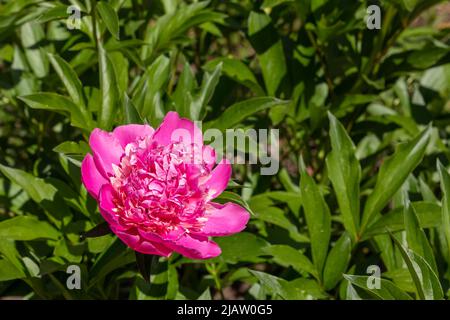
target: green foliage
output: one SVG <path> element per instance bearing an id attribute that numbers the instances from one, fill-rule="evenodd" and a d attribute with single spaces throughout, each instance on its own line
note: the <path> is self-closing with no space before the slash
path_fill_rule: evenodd
<path id="1" fill-rule="evenodd" d="M 277 299 L 448 299 L 450 278 L 450 48 L 448 18 L 435 12 L 446 9 L 444 0 L 412 0 L 378 1 L 382 9 L 381 30 L 369 30 L 364 19 L 370 1 L 358 0 L 341 6 L 332 0 L 198 1 L 166 0 L 144 1 L 69 1 L 80 8 L 79 28 L 68 28 L 67 1 L 45 1 L 3 1 L 0 5 L 0 296 L 21 296 L 31 299 L 212 299 L 224 298 Z M 79 165 L 89 150 L 88 137 L 93 127 L 108 130 L 125 123 L 148 123 L 156 128 L 168 111 L 176 111 L 183 117 L 203 121 L 203 129 L 280 129 L 280 170 L 273 176 L 260 175 L 261 165 L 233 164 L 233 180 L 217 202 L 235 202 L 252 213 L 247 230 L 232 236 L 214 238 L 223 251 L 219 257 L 205 261 L 191 260 L 176 254 L 166 259 L 137 255 L 100 224 L 105 222 L 81 182 Z M 70 291 L 65 288 L 68 265 L 80 265 L 83 289 Z M 369 265 L 380 267 L 380 288 L 373 287 L 374 276 L 367 272 Z M 244 145 L 246 155 L 257 152 Z"/>

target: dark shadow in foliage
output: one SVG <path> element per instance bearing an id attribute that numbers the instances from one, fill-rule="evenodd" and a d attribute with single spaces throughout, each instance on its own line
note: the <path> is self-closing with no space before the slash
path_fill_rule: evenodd
<path id="1" fill-rule="evenodd" d="M 258 55 L 262 55 L 280 41 L 282 45 L 284 54 L 284 45 L 283 41 L 279 35 L 272 22 L 270 22 L 263 28 L 249 36 L 249 40 L 253 48 Z M 281 92 L 286 96 L 288 96 L 290 85 L 289 76 L 287 71 L 286 73 L 280 82 L 277 89 L 276 96 L 280 96 Z"/>
<path id="2" fill-rule="evenodd" d="M 163 273 L 166 273 L 168 269 L 168 265 L 167 261 L 161 261 L 155 265 L 151 268 L 150 275 L 150 282 L 145 281 L 143 278 L 139 277 L 136 278 L 135 283 L 137 287 L 141 292 L 150 297 L 154 297 L 156 298 L 160 297 L 165 297 L 167 291 L 168 285 L 167 280 L 162 283 L 154 283 L 154 278 L 158 277 L 163 276 Z"/>
<path id="3" fill-rule="evenodd" d="M 272 245 L 287 245 L 293 248 L 298 249 L 308 249 L 309 247 L 309 243 L 300 243 L 292 239 L 289 234 L 286 230 L 277 226 L 270 225 L 272 226 L 266 226 L 267 236 L 267 241 Z"/>
<path id="4" fill-rule="evenodd" d="M 257 53 L 259 55 L 263 54 L 279 41 L 278 32 L 270 22 L 264 28 L 253 34 L 249 38 L 250 42 Z"/>

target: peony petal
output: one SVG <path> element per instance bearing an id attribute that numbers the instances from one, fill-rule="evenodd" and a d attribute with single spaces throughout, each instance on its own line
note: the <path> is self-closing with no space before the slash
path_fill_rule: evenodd
<path id="1" fill-rule="evenodd" d="M 108 183 L 108 181 L 100 174 L 95 165 L 92 155 L 87 154 L 82 162 L 81 167 L 81 175 L 82 181 L 87 190 L 93 198 L 97 200 L 99 195 L 100 190 L 103 184 Z"/>
<path id="2" fill-rule="evenodd" d="M 232 169 L 230 162 L 225 158 L 212 170 L 209 178 L 201 185 L 209 190 L 208 191 L 209 199 L 213 199 L 221 194 L 227 187 L 229 181 L 231 177 Z"/>
<path id="3" fill-rule="evenodd" d="M 128 124 L 130 125 L 126 125 L 120 126 L 115 128 L 112 134 L 119 142 L 123 149 L 125 149 L 126 145 L 137 140 L 148 136 L 152 136 L 154 132 L 154 129 L 148 125 Z"/>
<path id="4" fill-rule="evenodd" d="M 115 207 L 114 201 L 114 190 L 110 184 L 104 184 L 101 188 L 99 194 L 99 206 L 100 212 L 105 220 L 107 221 L 113 231 L 118 230 L 122 230 L 118 222 L 116 215 L 114 211 Z"/>
<path id="5" fill-rule="evenodd" d="M 145 254 L 150 254 L 163 256 L 168 257 L 173 251 L 162 245 L 157 243 L 153 243 L 149 241 L 143 240 L 141 236 L 136 234 L 132 234 L 128 232 L 119 231 L 115 233 L 124 243 L 132 249 L 138 252 Z"/>
<path id="6" fill-rule="evenodd" d="M 201 237 L 193 235 L 183 234 L 179 239 L 172 241 L 167 241 L 165 244 L 166 246 L 188 258 L 193 259 L 207 259 L 215 257 L 221 254 L 221 250 L 219 246 L 214 242 L 209 240 L 205 237 Z"/>
<path id="7" fill-rule="evenodd" d="M 203 146 L 203 136 L 201 130 L 191 121 L 187 119 L 181 118 L 179 116 L 176 112 L 169 112 L 165 117 L 162 124 L 160 126 L 155 132 L 153 139 L 157 142 L 162 145 L 167 145 L 172 142 L 179 141 L 181 136 L 183 142 L 187 144 L 195 143 L 199 146 Z"/>
<path id="8" fill-rule="evenodd" d="M 203 148 L 203 161 L 206 163 L 209 170 L 212 170 L 214 166 L 216 163 L 216 154 L 215 149 L 208 145 L 205 145 Z"/>
<path id="9" fill-rule="evenodd" d="M 99 171 L 104 177 L 108 179 L 108 174 L 113 174 L 113 169 L 112 164 L 118 165 L 120 163 L 120 159 L 124 152 L 124 150 L 117 139 L 110 133 L 97 128 L 92 131 L 90 136 L 89 143 L 92 150 L 94 154 L 94 160 L 97 167 Z"/>
<path id="10" fill-rule="evenodd" d="M 139 234 L 148 241 L 155 242 L 163 244 L 167 241 L 173 241 L 179 239 L 184 233 L 184 231 L 180 229 L 176 229 L 163 235 L 156 234 L 151 232 L 147 232 L 143 230 L 139 229 Z"/>
<path id="11" fill-rule="evenodd" d="M 157 243 L 153 243 L 148 241 L 142 241 L 135 250 L 142 253 L 149 254 L 154 254 L 166 257 L 169 257 L 173 251 L 163 245 Z"/>
<path id="12" fill-rule="evenodd" d="M 113 201 L 114 197 L 114 190 L 111 185 L 106 184 L 100 189 L 99 203 L 100 211 L 103 217 L 108 223 L 112 231 L 128 246 L 134 250 L 146 254 L 155 254 L 168 257 L 171 253 L 173 251 L 162 244 L 149 241 L 144 238 L 136 231 L 130 230 L 126 230 L 119 224 L 114 211 L 115 206 Z"/>
<path id="13" fill-rule="evenodd" d="M 206 216 L 208 219 L 204 226 L 197 234 L 203 236 L 228 236 L 242 231 L 246 226 L 251 215 L 242 207 L 234 203 L 229 202 L 224 205 L 215 204 L 207 209 Z"/>

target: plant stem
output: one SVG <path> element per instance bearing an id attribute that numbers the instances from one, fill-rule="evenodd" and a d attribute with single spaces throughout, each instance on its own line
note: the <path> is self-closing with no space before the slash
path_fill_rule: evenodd
<path id="1" fill-rule="evenodd" d="M 220 279 L 217 268 L 215 263 L 212 263 L 206 266 L 207 271 L 211 274 L 214 280 L 216 288 L 220 295 L 222 300 L 225 300 Z"/>

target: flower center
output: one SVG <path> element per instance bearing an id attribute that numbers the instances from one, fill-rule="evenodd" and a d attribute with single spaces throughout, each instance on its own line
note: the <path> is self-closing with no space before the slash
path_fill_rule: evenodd
<path id="1" fill-rule="evenodd" d="M 164 146 L 159 145 L 150 138 L 145 138 L 127 145 L 119 166 L 114 166 L 115 175 L 110 178 L 112 185 L 116 192 L 114 200 L 116 214 L 122 226 L 126 228 L 136 227 L 145 231 L 161 234 L 180 229 L 187 232 L 200 229 L 204 223 L 205 202 L 204 200 L 206 193 L 199 185 L 199 180 L 210 173 L 206 165 L 193 163 L 193 151 L 196 145 L 188 146 L 182 143 L 174 143 Z"/>

